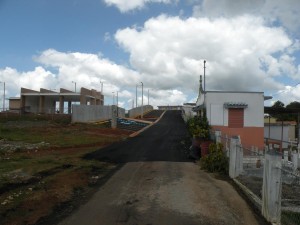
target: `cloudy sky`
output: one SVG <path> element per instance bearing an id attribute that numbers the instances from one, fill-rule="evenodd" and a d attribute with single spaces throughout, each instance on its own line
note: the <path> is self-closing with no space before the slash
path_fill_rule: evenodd
<path id="1" fill-rule="evenodd" d="M 273 97 L 273 101 L 280 100 L 287 104 L 292 101 L 300 101 L 300 23 L 299 18 L 300 0 L 141 0 L 0 0 L 0 81 L 6 83 L 6 97 L 19 97 L 20 87 L 37 90 L 41 88 L 54 89 L 64 88 L 74 90 L 74 81 L 80 87 L 99 89 L 103 81 L 105 104 L 113 104 L 113 93 L 118 92 L 120 105 L 129 110 L 135 100 L 136 86 L 138 91 L 138 105 L 141 105 L 141 81 L 144 85 L 144 103 L 148 102 L 148 92 L 151 105 L 174 105 L 195 101 L 198 91 L 199 77 L 203 72 L 203 60 L 206 60 L 206 90 L 248 91 L 261 91 Z M 0 84 L 1 101 L 4 85 Z M 269 100 L 266 105 L 273 104 Z"/>

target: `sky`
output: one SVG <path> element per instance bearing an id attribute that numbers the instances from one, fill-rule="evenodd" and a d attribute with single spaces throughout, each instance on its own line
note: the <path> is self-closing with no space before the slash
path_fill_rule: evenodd
<path id="1" fill-rule="evenodd" d="M 0 99 L 3 100 L 3 81 L 6 85 L 5 93 L 6 98 L 19 96 L 21 87 L 37 90 L 44 88 L 58 91 L 61 87 L 74 91 L 76 82 L 77 89 L 81 87 L 100 90 L 102 82 L 106 105 L 112 104 L 114 95 L 118 92 L 119 105 L 127 109 L 136 104 L 136 90 L 138 94 L 137 106 L 142 104 L 142 82 L 144 95 L 143 104 L 159 105 L 180 105 L 187 102 L 195 102 L 198 94 L 199 78 L 204 72 L 203 63 L 206 59 L 206 90 L 239 91 L 259 91 L 268 96 L 274 96 L 272 100 L 266 101 L 264 105 L 272 105 L 277 99 L 287 104 L 293 101 L 300 101 L 300 0 L 144 0 L 0 0 L 0 83 Z"/>

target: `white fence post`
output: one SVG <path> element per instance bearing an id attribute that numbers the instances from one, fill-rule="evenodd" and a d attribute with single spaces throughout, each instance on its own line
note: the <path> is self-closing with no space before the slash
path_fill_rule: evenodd
<path id="1" fill-rule="evenodd" d="M 292 159 L 294 172 L 295 171 L 300 167 L 299 163 L 300 165 L 299 160 L 299 153 L 296 151 L 295 150 L 292 154 Z"/>
<path id="2" fill-rule="evenodd" d="M 263 178 L 262 197 L 262 214 L 266 219 L 268 221 L 272 223 L 280 224 L 281 218 L 281 199 L 282 183 L 281 170 L 282 164 L 282 160 L 281 155 L 277 155 L 276 153 L 266 153 L 265 155 L 264 174 Z"/>
<path id="3" fill-rule="evenodd" d="M 217 130 L 215 132 L 216 139 L 216 143 L 221 143 L 221 131 Z"/>
<path id="4" fill-rule="evenodd" d="M 241 174 L 243 166 L 243 157 L 242 150 L 240 146 L 240 141 L 238 137 L 236 136 L 235 136 L 230 139 L 230 144 L 229 163 L 229 175 L 231 178 L 235 178 L 239 176 Z"/>

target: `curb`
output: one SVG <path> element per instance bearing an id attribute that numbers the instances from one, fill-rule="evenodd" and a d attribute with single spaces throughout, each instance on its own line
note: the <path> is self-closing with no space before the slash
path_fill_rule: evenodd
<path id="1" fill-rule="evenodd" d="M 164 111 L 160 117 L 154 122 L 150 124 L 142 129 L 128 136 L 130 137 L 131 137 L 131 138 L 136 136 L 143 132 L 155 124 L 159 121 L 160 121 L 161 117 L 162 118 L 166 111 Z"/>

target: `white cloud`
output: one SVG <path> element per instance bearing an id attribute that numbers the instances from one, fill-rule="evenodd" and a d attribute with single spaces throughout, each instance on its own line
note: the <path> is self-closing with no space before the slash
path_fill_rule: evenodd
<path id="1" fill-rule="evenodd" d="M 194 7 L 194 16 L 201 17 L 220 17 L 218 16 L 227 17 L 233 17 L 242 15 L 246 14 L 250 14 L 264 17 L 266 21 L 270 24 L 281 24 L 285 27 L 293 32 L 299 32 L 300 24 L 298 21 L 300 8 L 300 4 L 299 0 L 284 0 L 286 1 L 278 0 L 204 0 L 199 4 Z"/>
<path id="2" fill-rule="evenodd" d="M 74 91 L 74 83 L 71 81 L 76 81 L 77 90 L 81 87 L 93 88 L 99 90 L 101 89 L 100 79 L 103 84 L 105 99 L 105 104 L 113 104 L 113 96 L 116 103 L 116 96 L 118 91 L 119 102 L 121 107 L 131 108 L 133 102 L 127 102 L 135 98 L 136 84 L 140 84 L 141 75 L 135 71 L 114 63 L 97 55 L 84 53 L 74 52 L 65 53 L 57 51 L 53 49 L 44 50 L 40 55 L 34 57 L 36 61 L 50 69 L 47 70 L 41 66 L 37 67 L 33 71 L 20 72 L 12 68 L 7 68 L 0 70 L 0 81 L 6 81 L 6 97 L 19 96 L 21 86 L 22 87 L 39 91 L 42 88 L 57 90 L 64 88 Z M 150 100 L 152 105 L 156 106 L 160 104 L 180 104 L 187 98 L 182 92 L 175 90 L 156 90 L 150 89 Z M 144 104 L 147 104 L 147 91 L 150 85 L 144 86 Z M 141 104 L 141 87 L 138 87 L 139 104 Z M 54 68 L 58 72 L 55 74 L 49 71 Z M 0 92 L 1 94 L 1 85 Z"/>
<path id="3" fill-rule="evenodd" d="M 104 84 L 104 93 L 110 94 L 113 90 L 117 91 L 117 87 L 124 86 L 132 86 L 136 83 L 139 76 L 136 72 L 125 67 L 114 63 L 107 59 L 101 58 L 100 56 L 93 54 L 82 53 L 76 52 L 67 53 L 59 52 L 53 49 L 48 49 L 35 58 L 36 61 L 45 65 L 46 66 L 53 67 L 58 69 L 58 81 L 60 86 L 70 87 L 72 81 L 77 82 L 79 86 L 90 86 L 99 89 L 100 85 L 100 79 Z"/>
<path id="4" fill-rule="evenodd" d="M 173 2 L 177 2 L 179 0 L 104 0 L 105 3 L 109 6 L 114 6 L 118 8 L 121 12 L 126 12 L 138 9 L 140 9 L 144 8 L 146 4 L 155 3 L 160 3 L 169 4 Z"/>
<path id="5" fill-rule="evenodd" d="M 30 89 L 39 90 L 43 87 L 51 88 L 53 89 L 56 85 L 56 80 L 55 75 L 41 67 L 36 67 L 33 71 L 25 72 L 20 72 L 15 69 L 9 67 L 5 67 L 7 68 L 0 70 L 0 80 L 1 80 L 5 81 L 6 85 L 6 95 L 7 97 L 12 96 L 19 96 L 20 90 L 21 87 L 25 87 Z"/>
<path id="6" fill-rule="evenodd" d="M 181 105 L 187 101 L 187 95 L 180 91 L 175 89 L 171 90 L 152 90 L 154 89 L 150 90 L 149 99 L 149 104 L 152 105 L 156 106 L 163 105 Z M 148 104 L 148 97 L 145 92 L 143 96 L 143 103 L 144 105 Z M 142 103 L 142 98 L 140 97 L 138 97 L 138 105 L 139 107 Z"/>
<path id="7" fill-rule="evenodd" d="M 288 54 L 288 50 L 294 43 L 282 28 L 267 27 L 261 17 L 243 16 L 228 19 L 224 18 L 213 19 L 197 18 L 182 19 L 178 17 L 168 17 L 163 15 L 147 21 L 142 28 L 128 28 L 116 31 L 115 37 L 120 46 L 129 53 L 131 66 L 142 75 L 142 80 L 153 88 L 183 90 L 187 92 L 192 89 L 197 94 L 199 74 L 203 74 L 203 60 L 207 59 L 207 88 L 222 90 L 256 90 L 260 91 L 281 88 L 283 86 L 274 79 L 274 76 L 282 76 L 284 72 L 289 71 L 291 77 L 296 77 L 299 71 L 294 63 L 293 57 Z M 273 57 L 274 53 L 279 55 L 279 59 Z"/>
<path id="8" fill-rule="evenodd" d="M 280 90 L 276 93 L 274 95 L 272 100 L 269 104 L 270 106 L 275 102 L 278 100 L 279 100 L 285 104 L 286 105 L 290 103 L 291 102 L 296 101 L 300 102 L 300 82 L 298 85 L 292 86 L 286 86 Z"/>

